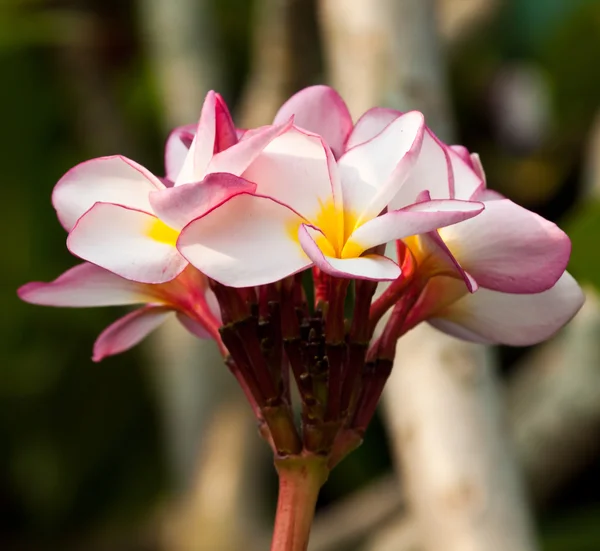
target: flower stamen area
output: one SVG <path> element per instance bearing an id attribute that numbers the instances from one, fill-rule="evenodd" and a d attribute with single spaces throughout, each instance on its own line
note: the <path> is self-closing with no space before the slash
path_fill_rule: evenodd
<path id="1" fill-rule="evenodd" d="M 146 235 L 157 242 L 166 244 L 175 247 L 180 233 L 157 218 L 148 224 L 146 231 Z"/>

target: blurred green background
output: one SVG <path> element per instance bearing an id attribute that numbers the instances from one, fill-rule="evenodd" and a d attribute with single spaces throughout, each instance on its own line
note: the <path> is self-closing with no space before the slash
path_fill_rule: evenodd
<path id="1" fill-rule="evenodd" d="M 156 518 L 174 491 L 155 386 L 140 348 L 93 365 L 90 350 L 96 335 L 120 313 L 113 309 L 73 310 L 36 307 L 18 301 L 15 289 L 29 280 L 51 280 L 75 263 L 64 246 L 65 233 L 56 219 L 49 198 L 54 184 L 73 164 L 92 157 L 121 153 L 161 174 L 164 139 L 163 104 L 140 21 L 141 3 L 115 0 L 0 0 L 0 155 L 4 194 L 1 223 L 3 242 L 0 333 L 0 550 L 157 549 Z M 578 279 L 600 287 L 600 202 L 589 199 L 586 161 L 593 125 L 600 115 L 600 2 L 593 0 L 508 0 L 487 20 L 455 40 L 449 54 L 451 89 L 460 141 L 481 154 L 491 187 L 566 227 L 575 241 L 571 270 Z M 546 551 L 597 551 L 600 547 L 600 484 L 596 479 L 600 458 L 595 452 L 586 465 L 538 512 Z M 220 90 L 236 112 L 249 73 L 254 3 L 241 0 L 212 0 L 212 30 L 218 38 Z M 337 469 L 322 494 L 322 505 L 340 498 L 391 468 L 382 425 L 372 427 L 366 445 Z M 259 466 L 261 495 L 266 523 L 274 506 L 274 481 L 268 460 Z M 316 37 L 305 54 L 314 59 L 294 87 L 324 81 Z M 504 374 L 508 376 L 523 351 L 502 350 Z M 309 13 L 306 25 L 317 25 Z M 588 438 L 600 439 L 600 429 Z M 197 97 L 198 112 L 203 98 Z"/>

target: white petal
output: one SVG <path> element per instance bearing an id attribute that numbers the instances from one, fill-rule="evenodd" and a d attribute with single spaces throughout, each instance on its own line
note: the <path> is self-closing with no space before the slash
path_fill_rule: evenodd
<path id="1" fill-rule="evenodd" d="M 322 136 L 337 158 L 342 155 L 347 137 L 352 129 L 352 118 L 344 101 L 336 91 L 328 86 L 316 85 L 304 89 L 292 96 L 280 109 L 274 119 L 274 124 L 284 123 L 293 116 L 295 125 L 308 131 Z"/>
<path id="2" fill-rule="evenodd" d="M 349 149 L 370 140 L 380 133 L 386 127 L 393 121 L 403 114 L 401 112 L 393 109 L 376 107 L 367 111 L 360 117 L 347 140 L 346 149 Z"/>
<path id="3" fill-rule="evenodd" d="M 69 232 L 80 217 L 97 202 L 110 202 L 137 209 L 152 212 L 148 198 L 150 191 L 164 189 L 162 182 L 143 167 L 131 160 L 121 156 L 99 158 L 84 162 L 74 167 L 63 176 L 55 186 L 52 196 L 52 202 L 62 225 Z"/>
<path id="4" fill-rule="evenodd" d="M 484 210 L 483 203 L 465 201 L 443 200 L 436 200 L 413 204 L 400 210 L 389 212 L 374 218 L 356 229 L 350 236 L 346 243 L 342 256 L 346 256 L 349 251 L 363 251 L 378 245 L 405 238 L 414 235 L 426 233 L 441 227 L 457 223 L 477 215 Z"/>
<path id="5" fill-rule="evenodd" d="M 322 205 L 328 205 L 336 201 L 334 185 L 335 174 L 331 175 L 329 170 L 335 170 L 335 163 L 330 151 L 319 136 L 306 133 L 294 127 L 292 127 L 272 141 L 242 175 L 246 179 L 257 184 L 256 194 L 271 197 L 295 210 L 305 218 L 311 220 L 320 212 Z"/>
<path id="6" fill-rule="evenodd" d="M 372 139 L 349 150 L 341 157 L 338 163 L 342 186 L 344 206 L 345 212 L 353 212 L 359 221 L 365 221 L 378 215 L 397 194 L 408 177 L 413 166 L 417 160 L 423 139 L 424 123 L 422 113 L 413 111 L 400 116 L 385 128 L 382 132 Z"/>
<path id="7" fill-rule="evenodd" d="M 477 173 L 473 170 L 471 162 L 466 162 L 453 148 L 447 148 L 452 170 L 453 178 L 451 182 L 451 198 L 467 200 L 471 198 L 476 191 L 484 186 L 484 182 Z"/>
<path id="8" fill-rule="evenodd" d="M 500 291 L 512 293 L 536 293 L 551 288 L 564 271 L 569 258 L 571 246 L 568 237 L 554 224 L 506 199 L 489 201 L 485 203 L 486 208 L 480 215 L 464 222 L 440 230 L 440 235 L 452 253 L 460 263 L 477 281 L 481 286 Z"/>
<path id="9" fill-rule="evenodd" d="M 173 311 L 167 307 L 147 306 L 134 311 L 119 319 L 104 330 L 100 335 L 94 344 L 93 357 L 93 361 L 98 362 L 108 356 L 114 355 L 125 351 L 136 345 L 150 333 L 160 326 L 169 316 L 173 315 Z"/>
<path id="10" fill-rule="evenodd" d="M 254 193 L 257 185 L 246 180 L 227 173 L 214 173 L 208 175 L 203 181 L 193 184 L 186 184 L 152 193 L 150 199 L 154 211 L 159 218 L 173 228 L 181 229 L 192 220 L 201 216 L 226 201 L 233 196 L 240 193 Z"/>
<path id="11" fill-rule="evenodd" d="M 22 286 L 18 291 L 19 297 L 24 301 L 41 305 L 67 307 L 84 307 L 133 304 L 148 302 L 154 299 L 146 290 L 146 286 L 123 278 L 95 265 L 88 263 L 83 263 L 68 270 L 52 282 L 32 282 Z"/>
<path id="12" fill-rule="evenodd" d="M 296 238 L 297 229 L 303 220 L 299 215 L 284 205 L 264 197 L 242 194 L 234 197 L 212 211 L 192 222 L 183 229 L 177 245 L 183 256 L 201 272 L 225 285 L 236 287 L 254 286 L 278 281 L 311 265 L 311 261 L 305 255 Z"/>
<path id="13" fill-rule="evenodd" d="M 146 283 L 163 283 L 171 280 L 181 273 L 187 264 L 175 247 L 177 232 L 147 213 L 111 204 L 98 203 L 81 217 L 67 239 L 67 246 L 73 254 L 130 280 Z"/>
<path id="14" fill-rule="evenodd" d="M 299 239 L 304 251 L 319 269 L 333 276 L 343 278 L 355 278 L 380 281 L 385 280 L 393 280 L 401 276 L 401 270 L 395 262 L 384 256 L 374 254 L 357 257 L 342 259 L 333 257 L 324 253 L 317 243 L 324 235 L 318 230 L 303 223 L 299 230 Z"/>
<path id="15" fill-rule="evenodd" d="M 278 136 L 288 131 L 292 125 L 291 121 L 280 125 L 266 126 L 260 129 L 257 129 L 238 143 L 213 156 L 207 168 L 207 173 L 226 172 L 237 176 L 241 175 L 274 139 Z"/>
<path id="16" fill-rule="evenodd" d="M 547 339 L 553 335 L 575 315 L 584 302 L 584 296 L 580 288 L 571 275 L 565 272 L 554 287 L 541 293 L 528 295 L 507 294 L 480 288 L 478 292 L 466 295 L 440 313 L 430 321 L 433 325 L 446 332 L 465 339 L 481 342 L 496 343 L 518 346 L 532 345 Z"/>
<path id="17" fill-rule="evenodd" d="M 176 180 L 182 168 L 195 134 L 197 128 L 197 124 L 191 124 L 178 127 L 173 130 L 168 137 L 165 148 L 165 166 L 166 176 L 172 183 Z"/>
<path id="18" fill-rule="evenodd" d="M 209 91 L 204 102 L 194 138 L 175 182 L 175 186 L 201 181 L 204 177 L 209 163 L 214 153 L 216 134 L 216 105 L 217 101 L 215 92 Z"/>
<path id="19" fill-rule="evenodd" d="M 431 131 L 428 127 L 424 132 L 422 146 L 417 161 L 413 167 L 408 178 L 390 203 L 389 208 L 395 210 L 402 208 L 415 202 L 420 194 L 424 191 L 428 191 L 432 199 L 446 199 L 451 198 L 450 190 L 452 175 L 450 159 L 445 147 Z"/>

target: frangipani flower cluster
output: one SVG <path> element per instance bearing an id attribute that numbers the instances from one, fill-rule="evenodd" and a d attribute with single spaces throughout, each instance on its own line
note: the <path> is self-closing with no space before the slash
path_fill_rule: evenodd
<path id="1" fill-rule="evenodd" d="M 146 305 L 110 326 L 95 343 L 95 360 L 132 347 L 174 312 L 185 327 L 200 337 L 215 338 L 253 407 L 265 434 L 280 458 L 308 451 L 326 459 L 330 468 L 359 441 L 373 413 L 392 364 L 397 339 L 423 320 L 452 335 L 477 342 L 528 345 L 550 337 L 575 314 L 584 301 L 580 288 L 565 270 L 570 254 L 570 240 L 557 226 L 488 189 L 478 156 L 461 147 L 443 144 L 426 125 L 422 113 L 375 108 L 366 113 L 354 124 L 341 97 L 329 87 L 317 86 L 302 90 L 283 105 L 272 124 L 249 130 L 237 129 L 221 96 L 212 92 L 206 97 L 198 125 L 175 129 L 166 143 L 166 177 L 158 177 L 129 159 L 115 155 L 78 164 L 57 183 L 52 199 L 60 221 L 68 233 L 68 250 L 85 261 L 50 283 L 29 283 L 18 291 L 23 301 L 56 306 Z M 297 432 L 291 411 L 290 372 L 302 398 L 302 434 Z M 306 274 L 312 274 L 312 285 L 306 287 Z M 344 319 L 349 303 L 353 316 Z M 307 292 L 315 292 L 309 304 Z"/>

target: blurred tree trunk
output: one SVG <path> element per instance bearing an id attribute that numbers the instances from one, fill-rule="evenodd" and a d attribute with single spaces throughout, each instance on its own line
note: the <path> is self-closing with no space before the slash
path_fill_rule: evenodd
<path id="1" fill-rule="evenodd" d="M 255 0 L 252 24 L 252 48 L 250 66 L 250 74 L 239 106 L 240 118 L 243 127 L 251 127 L 269 124 L 279 108 L 289 96 L 301 88 L 311 83 L 317 76 L 320 69 L 320 60 L 314 0 Z"/>
<path id="2" fill-rule="evenodd" d="M 467 551 L 524 551 L 535 549 L 532 527 L 515 464 L 504 434 L 498 388 L 489 354 L 480 346 L 457 341 L 422 324 L 398 342 L 396 364 L 385 393 L 385 410 L 389 433 L 398 469 L 402 472 L 409 507 L 415 519 L 420 539 L 427 550 Z M 382 104 L 403 110 L 418 109 L 424 112 L 429 125 L 445 140 L 451 139 L 453 124 L 450 115 L 444 65 L 437 37 L 433 0 L 375 0 L 321 0 L 321 15 L 332 83 L 347 100 L 354 117 L 373 105 Z"/>

